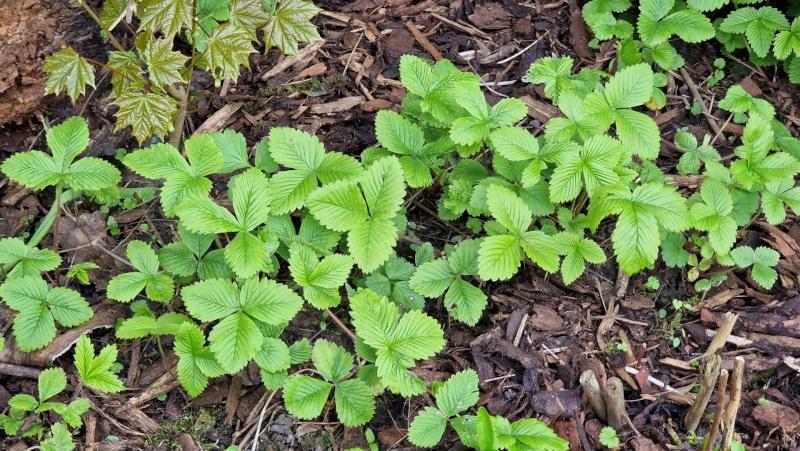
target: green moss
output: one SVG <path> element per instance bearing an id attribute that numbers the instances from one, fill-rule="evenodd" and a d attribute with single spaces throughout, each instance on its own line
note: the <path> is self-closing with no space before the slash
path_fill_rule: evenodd
<path id="1" fill-rule="evenodd" d="M 144 449 L 159 449 L 178 450 L 182 449 L 177 440 L 182 433 L 188 433 L 202 450 L 212 450 L 220 448 L 219 444 L 207 440 L 211 432 L 225 429 L 224 420 L 225 412 L 222 406 L 211 409 L 199 408 L 189 405 L 185 407 L 186 414 L 176 420 L 165 420 L 160 423 L 159 430 L 146 437 Z"/>

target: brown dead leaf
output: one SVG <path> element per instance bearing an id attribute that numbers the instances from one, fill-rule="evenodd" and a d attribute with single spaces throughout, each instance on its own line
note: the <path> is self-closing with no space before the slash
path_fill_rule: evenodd
<path id="1" fill-rule="evenodd" d="M 475 6 L 475 12 L 467 17 L 476 27 L 482 30 L 494 30 L 507 28 L 510 24 L 510 15 L 500 3 L 488 3 Z"/>
<path id="2" fill-rule="evenodd" d="M 573 416 L 579 412 L 582 406 L 582 401 L 579 389 L 570 389 L 568 390 L 558 390 L 541 392 L 533 396 L 530 400 L 531 405 L 536 412 L 540 414 L 552 417 L 569 417 Z"/>
<path id="3" fill-rule="evenodd" d="M 553 331 L 562 330 L 564 327 L 564 321 L 555 309 L 545 305 L 538 304 L 533 307 L 534 314 L 530 317 L 530 322 L 533 327 L 539 330 L 546 331 Z"/>
<path id="4" fill-rule="evenodd" d="M 800 414 L 793 409 L 773 401 L 771 401 L 767 404 L 759 404 L 755 406 L 752 413 L 755 420 L 761 424 L 768 427 L 778 427 L 787 432 L 793 432 L 800 429 Z"/>
<path id="5" fill-rule="evenodd" d="M 304 69 L 294 78 L 300 80 L 311 77 L 315 77 L 323 74 L 327 71 L 327 67 L 324 63 L 320 62 Z"/>
<path id="6" fill-rule="evenodd" d="M 632 295 L 625 298 L 621 300 L 623 307 L 633 310 L 647 310 L 655 308 L 655 302 L 650 298 L 646 296 L 638 295 Z"/>

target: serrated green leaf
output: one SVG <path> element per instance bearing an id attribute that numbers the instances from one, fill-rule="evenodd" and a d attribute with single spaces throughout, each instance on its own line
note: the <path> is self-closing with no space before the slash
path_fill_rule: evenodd
<path id="1" fill-rule="evenodd" d="M 13 237 L 0 239 L 0 265 L 4 265 L 8 271 L 7 278 L 30 277 L 36 277 L 42 272 L 49 271 L 58 267 L 61 262 L 61 257 L 56 253 L 49 249 L 32 248 L 26 245 L 22 239 Z"/>
<path id="2" fill-rule="evenodd" d="M 116 345 L 108 345 L 102 348 L 99 353 L 95 355 L 94 347 L 90 340 L 86 335 L 82 335 L 78 340 L 75 346 L 74 357 L 74 363 L 82 382 L 86 385 L 107 393 L 115 393 L 124 390 L 122 382 L 115 374 L 110 371 L 112 365 L 116 363 L 117 355 L 117 350 Z"/>
<path id="3" fill-rule="evenodd" d="M 314 24 L 309 21 L 321 10 L 311 2 L 304 0 L 285 0 L 279 3 L 273 15 L 269 17 L 263 28 L 265 49 L 275 46 L 287 55 L 297 54 L 299 43 L 311 43 L 321 39 Z"/>
<path id="4" fill-rule="evenodd" d="M 314 378 L 299 374 L 294 374 L 288 378 L 283 387 L 283 396 L 285 405 L 288 412 L 294 416 L 304 420 L 310 420 L 320 415 L 329 396 L 331 390 L 333 386 L 327 382 Z"/>
<path id="5" fill-rule="evenodd" d="M 211 72 L 218 86 L 223 79 L 237 80 L 240 73 L 240 67 L 249 68 L 249 56 L 256 51 L 251 42 L 252 34 L 246 30 L 228 23 L 215 28 L 207 40 L 205 49 L 201 55 L 200 64 Z"/>
<path id="6" fill-rule="evenodd" d="M 40 403 L 46 401 L 64 390 L 67 383 L 66 376 L 63 369 L 59 368 L 49 368 L 44 370 L 39 374 L 37 383 L 38 391 L 38 400 Z"/>
<path id="7" fill-rule="evenodd" d="M 204 391 L 207 386 L 209 377 L 221 375 L 224 371 L 217 362 L 213 354 L 205 344 L 205 338 L 198 326 L 190 323 L 184 323 L 175 335 L 174 350 L 179 359 L 177 369 L 178 380 L 190 396 L 195 397 Z"/>
<path id="8" fill-rule="evenodd" d="M 457 320 L 462 322 L 470 326 L 474 326 L 480 319 L 481 315 L 487 304 L 487 297 L 480 289 L 461 279 L 456 279 L 449 288 L 446 293 L 444 299 L 444 304 L 451 316 Z"/>
<path id="9" fill-rule="evenodd" d="M 447 417 L 451 417 L 462 412 L 478 403 L 478 375 L 474 370 L 468 369 L 454 374 L 437 389 L 435 393 L 436 403 L 440 411 Z"/>
<path id="10" fill-rule="evenodd" d="M 64 47 L 45 58 L 44 64 L 41 70 L 48 75 L 46 86 L 46 93 L 60 94 L 62 92 L 66 92 L 74 104 L 78 96 L 84 95 L 87 84 L 95 88 L 95 78 L 94 69 L 90 63 L 70 47 Z"/>
<path id="11" fill-rule="evenodd" d="M 115 114 L 117 121 L 115 130 L 120 130 L 130 126 L 133 135 L 140 143 L 152 136 L 162 138 L 173 130 L 172 120 L 177 112 L 177 101 L 171 97 L 164 94 L 133 92 L 122 92 L 112 103 L 120 108 Z"/>
<path id="12" fill-rule="evenodd" d="M 159 31 L 169 38 L 173 37 L 186 27 L 191 27 L 193 15 L 192 7 L 193 5 L 193 0 L 176 0 L 172 1 L 152 0 L 144 0 L 139 3 L 137 10 L 140 21 L 140 29 L 155 33 Z"/>
<path id="13" fill-rule="evenodd" d="M 444 434 L 447 423 L 447 418 L 442 412 L 435 408 L 428 406 L 418 413 L 413 419 L 408 431 L 408 437 L 410 442 L 417 446 L 431 448 L 437 445 Z"/>
<path id="14" fill-rule="evenodd" d="M 29 352 L 42 348 L 51 342 L 56 332 L 55 321 L 66 327 L 73 327 L 81 324 L 93 316 L 92 309 L 79 293 L 73 290 L 59 287 L 53 288 L 39 278 L 21 277 L 6 280 L 0 287 L 0 298 L 12 309 L 18 312 L 14 319 L 13 330 L 18 346 L 22 351 Z"/>
<path id="15" fill-rule="evenodd" d="M 147 67 L 149 80 L 157 87 L 162 88 L 168 87 L 174 84 L 186 83 L 182 72 L 189 57 L 185 56 L 179 52 L 172 50 L 173 44 L 173 38 L 147 39 L 144 49 L 141 51 L 142 59 Z"/>
<path id="16" fill-rule="evenodd" d="M 375 404 L 370 387 L 363 381 L 359 379 L 352 379 L 336 384 L 334 394 L 337 416 L 344 425 L 348 427 L 354 427 L 362 425 L 368 422 L 373 417 L 375 409 Z"/>

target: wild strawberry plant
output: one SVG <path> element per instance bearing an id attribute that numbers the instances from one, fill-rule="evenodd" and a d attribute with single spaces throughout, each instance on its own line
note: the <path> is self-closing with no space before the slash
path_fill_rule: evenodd
<path id="1" fill-rule="evenodd" d="M 185 156 L 172 144 L 157 144 L 128 153 L 121 162 L 142 177 L 161 181 L 161 207 L 167 216 L 176 218 L 177 240 L 158 249 L 135 239 L 126 245 L 131 271 L 116 275 L 107 286 L 107 297 L 129 303 L 133 316 L 120 321 L 115 331 L 118 339 L 154 338 L 163 355 L 161 337 L 174 336 L 178 381 L 190 396 L 199 396 L 212 378 L 257 366 L 266 388 L 282 390 L 287 411 L 305 420 L 318 417 L 330 401 L 343 425 L 368 423 L 374 412 L 374 397 L 386 391 L 406 397 L 422 395 L 430 388 L 435 402 L 413 420 L 409 439 L 419 446 L 436 446 L 449 423 L 466 446 L 484 449 L 564 449 L 565 444 L 537 419 L 509 421 L 480 409 L 475 416 L 466 413 L 475 403 L 477 379 L 472 371 L 459 372 L 444 384 L 429 384 L 411 371 L 417 363 L 440 353 L 446 343 L 442 325 L 426 312 L 426 299 L 440 299 L 453 320 L 477 325 L 487 304 L 486 282 L 508 280 L 535 267 L 569 284 L 582 277 L 588 266 L 613 257 L 621 271 L 631 275 L 661 265 L 686 268 L 698 291 L 709 289 L 725 275 L 699 276 L 713 268 L 745 269 L 766 290 L 776 283 L 778 254 L 769 248 L 737 245 L 739 231 L 761 216 L 776 224 L 800 204 L 794 177 L 800 170 L 800 144 L 775 117 L 775 108 L 734 84 L 718 106 L 741 116 L 745 131 L 733 155 L 723 160 L 710 137 L 701 140 L 683 129 L 673 139 L 683 154 L 676 169 L 679 174 L 697 176 L 699 189 L 679 188 L 659 166 L 661 132 L 646 110 L 660 105 L 662 83 L 647 64 L 628 65 L 612 74 L 586 69 L 573 74 L 571 58 L 542 58 L 529 69 L 532 82 L 541 83 L 562 115 L 548 121 L 538 136 L 525 127 L 526 105 L 510 97 L 490 106 L 476 77 L 443 60 L 434 64 L 408 55 L 400 63 L 401 81 L 410 91 L 399 112 L 381 112 L 376 119 L 377 143 L 358 158 L 327 150 L 315 135 L 276 126 L 249 153 L 244 136 L 231 130 L 194 136 L 183 142 Z M 0 296 L 16 313 L 13 330 L 19 348 L 30 351 L 46 346 L 60 327 L 76 326 L 93 315 L 90 306 L 75 290 L 48 285 L 39 275 L 61 265 L 57 254 L 36 248 L 42 237 L 27 242 L 11 237 L 0 241 L 0 260 L 6 273 Z M 70 188 L 68 192 L 113 188 L 119 175 L 94 161 L 97 171 L 75 183 L 73 160 L 88 143 L 88 133 L 72 118 L 47 136 L 54 155 L 14 156 L 1 167 L 12 179 L 39 189 L 52 185 Z M 466 225 L 466 230 L 439 249 L 410 235 L 404 205 L 428 186 L 439 186 L 438 219 Z M 76 345 L 75 366 L 84 385 L 112 393 L 124 389 L 115 369 L 116 347 L 108 344 L 98 354 L 85 336 Z M 284 332 L 306 302 L 352 335 L 352 349 L 321 339 L 286 342 Z M 28 179 L 28 160 L 62 162 L 46 180 Z M 217 177 L 229 178 L 227 190 L 211 190 Z M 331 309 L 346 304 L 347 316 L 343 322 Z M 403 241 L 413 242 L 414 257 L 406 253 Z M 677 21 L 667 14 L 656 21 Z"/>
<path id="2" fill-rule="evenodd" d="M 628 0 L 591 0 L 582 7 L 583 18 L 595 36 L 595 42 L 618 39 L 618 60 L 623 65 L 635 64 L 643 60 L 667 70 L 677 69 L 684 64 L 684 60 L 670 40 L 673 36 L 690 45 L 715 38 L 729 54 L 744 49 L 748 51 L 750 61 L 756 65 L 782 65 L 792 82 L 800 83 L 800 19 L 794 18 L 791 22 L 787 16 L 792 17 L 791 8 L 781 10 L 772 5 L 758 5 L 759 1 L 693 0 L 683 2 L 652 0 L 639 0 L 638 5 Z"/>

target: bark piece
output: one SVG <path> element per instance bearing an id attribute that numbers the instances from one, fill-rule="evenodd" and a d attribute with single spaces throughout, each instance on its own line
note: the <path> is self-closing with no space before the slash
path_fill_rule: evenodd
<path id="1" fill-rule="evenodd" d="M 59 48 L 63 44 L 74 39 L 73 33 L 88 35 L 93 28 L 75 25 L 81 18 L 79 10 L 71 6 L 69 1 L 63 0 L 44 1 L 38 0 L 2 0 L 0 4 L 0 60 L 0 126 L 18 119 L 40 107 L 45 97 L 45 86 L 46 76 L 41 70 L 45 57 Z"/>

